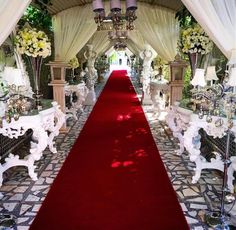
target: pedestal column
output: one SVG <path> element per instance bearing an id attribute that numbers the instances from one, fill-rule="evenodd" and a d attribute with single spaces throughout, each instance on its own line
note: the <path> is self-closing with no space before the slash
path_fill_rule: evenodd
<path id="1" fill-rule="evenodd" d="M 62 112 L 65 113 L 66 109 L 65 100 L 65 85 L 67 85 L 67 81 L 66 83 L 65 78 L 66 69 L 71 67 L 67 64 L 68 63 L 57 61 L 53 61 L 55 62 L 50 62 L 48 65 L 50 66 L 52 81 L 48 84 L 53 87 L 53 98 L 60 106 Z M 61 133 L 65 133 L 69 131 L 69 129 L 66 125 L 66 121 L 61 128 L 60 131 Z"/>

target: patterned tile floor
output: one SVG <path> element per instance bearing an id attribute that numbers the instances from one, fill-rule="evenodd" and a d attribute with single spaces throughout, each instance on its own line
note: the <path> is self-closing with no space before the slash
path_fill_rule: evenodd
<path id="1" fill-rule="evenodd" d="M 86 106 L 83 112 L 78 112 L 78 121 L 75 121 L 71 118 L 68 119 L 68 124 L 71 128 L 69 134 L 61 134 L 57 137 L 56 141 L 58 153 L 53 155 L 49 150 L 45 150 L 42 159 L 37 162 L 37 171 L 39 176 L 38 180 L 34 182 L 28 176 L 25 167 L 16 167 L 6 172 L 3 185 L 0 189 L 4 196 L 0 201 L 0 214 L 11 214 L 15 216 L 17 224 L 13 229 L 22 230 L 27 230 L 32 222 L 44 199 L 48 191 L 50 186 L 55 178 L 72 146 L 78 136 L 92 109 L 92 106 Z M 190 162 L 186 152 L 181 156 L 174 155 L 174 151 L 178 148 L 177 140 L 173 138 L 170 131 L 163 120 L 160 120 L 153 114 L 151 106 L 143 106 L 145 113 L 161 156 L 178 197 L 180 203 L 191 229 L 192 230 L 212 229 L 205 224 L 204 219 L 204 214 L 210 210 L 214 210 L 219 204 L 219 197 L 221 189 L 221 174 L 214 170 L 205 170 L 202 177 L 197 184 L 191 184 L 191 178 L 193 174 L 194 164 Z M 96 86 L 96 93 L 99 95 L 105 83 Z M 225 208 L 229 209 L 231 206 L 229 205 Z M 232 209 L 236 214 L 236 209 Z M 138 85 L 133 81 L 135 86 Z"/>

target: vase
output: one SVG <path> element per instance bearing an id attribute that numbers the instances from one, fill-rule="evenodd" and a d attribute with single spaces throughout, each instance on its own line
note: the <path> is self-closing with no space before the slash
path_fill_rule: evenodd
<path id="1" fill-rule="evenodd" d="M 71 75 L 70 74 L 69 84 L 71 85 L 75 84 L 74 78 L 75 76 L 74 72 L 74 68 L 72 68 Z"/>
<path id="2" fill-rule="evenodd" d="M 191 69 L 191 80 L 192 80 L 195 73 L 195 71 L 197 67 L 198 55 L 200 54 L 196 53 L 188 53 L 189 60 Z"/>
<path id="3" fill-rule="evenodd" d="M 31 57 L 32 70 L 33 72 L 34 88 L 35 94 L 34 92 L 35 101 L 35 105 L 36 109 L 40 110 L 42 109 L 42 105 L 41 100 L 42 94 L 40 92 L 40 76 L 42 61 L 42 57 L 40 56 L 36 56 L 38 57 Z"/>

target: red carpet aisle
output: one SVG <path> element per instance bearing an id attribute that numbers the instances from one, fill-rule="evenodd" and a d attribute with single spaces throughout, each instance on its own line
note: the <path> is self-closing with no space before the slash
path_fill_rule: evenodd
<path id="1" fill-rule="evenodd" d="M 30 229 L 35 230 L 151 230 L 184 230 L 189 229 L 177 200 L 175 193 L 171 185 L 155 144 L 146 119 L 131 83 L 125 71 L 114 71 L 111 76 L 67 159 L 52 186 L 37 216 Z"/>

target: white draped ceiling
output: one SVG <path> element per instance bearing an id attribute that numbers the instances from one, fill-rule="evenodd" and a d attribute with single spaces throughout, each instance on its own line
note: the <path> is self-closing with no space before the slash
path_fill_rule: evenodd
<path id="1" fill-rule="evenodd" d="M 232 49 L 236 49 L 236 0 L 182 0 L 182 1 L 188 9 L 198 22 L 203 28 L 214 42 L 225 55 L 228 59 L 230 57 Z"/>
<path id="2" fill-rule="evenodd" d="M 143 37 L 156 51 L 164 60 L 169 61 L 173 61 L 176 55 L 177 51 L 177 42 L 179 38 L 179 25 L 177 19 L 175 19 L 175 12 L 165 8 L 154 5 L 151 7 L 147 4 L 139 4 L 139 7 L 137 11 L 137 16 L 138 18 L 135 23 L 137 30 L 141 33 Z"/>
<path id="3" fill-rule="evenodd" d="M 94 17 L 91 4 L 86 4 L 88 5 L 71 8 L 61 12 L 54 16 L 53 21 L 55 33 L 55 47 L 56 59 L 67 61 L 74 57 L 85 45 L 87 43 L 93 44 L 94 48 L 97 53 L 101 53 L 108 49 L 111 45 L 106 34 L 108 32 L 96 32 L 96 25 L 93 18 Z M 176 21 L 174 12 L 161 7 L 154 6 L 151 8 L 149 4 L 139 3 L 137 12 L 138 18 L 135 22 L 138 31 L 131 31 L 129 36 L 130 38 L 127 43 L 131 51 L 137 54 L 144 49 L 144 44 L 149 43 L 158 54 L 167 61 L 173 60 L 176 54 L 176 50 L 178 37 L 178 26 Z M 105 3 L 105 8 L 108 9 L 108 2 Z"/>
<path id="4" fill-rule="evenodd" d="M 55 60 L 67 61 L 67 62 L 75 56 L 84 46 L 96 31 L 96 25 L 94 22 L 92 9 L 91 4 L 86 4 L 88 5 L 74 7 L 66 10 L 59 13 L 53 17 L 54 36 L 55 46 Z"/>
<path id="5" fill-rule="evenodd" d="M 88 42 L 88 43 L 93 45 L 93 48 L 95 52 L 97 52 L 98 55 L 103 52 L 104 52 L 104 50 L 108 49 L 108 48 L 110 45 L 110 41 L 108 37 L 107 31 L 98 31 L 96 32 L 95 32 L 91 39 Z"/>
<path id="6" fill-rule="evenodd" d="M 28 5 L 30 4 L 31 0 L 9 0 L 11 1 L 4 0 L 0 0 L 0 45 L 4 42 L 13 30 L 15 27 L 17 23 L 25 11 Z"/>

